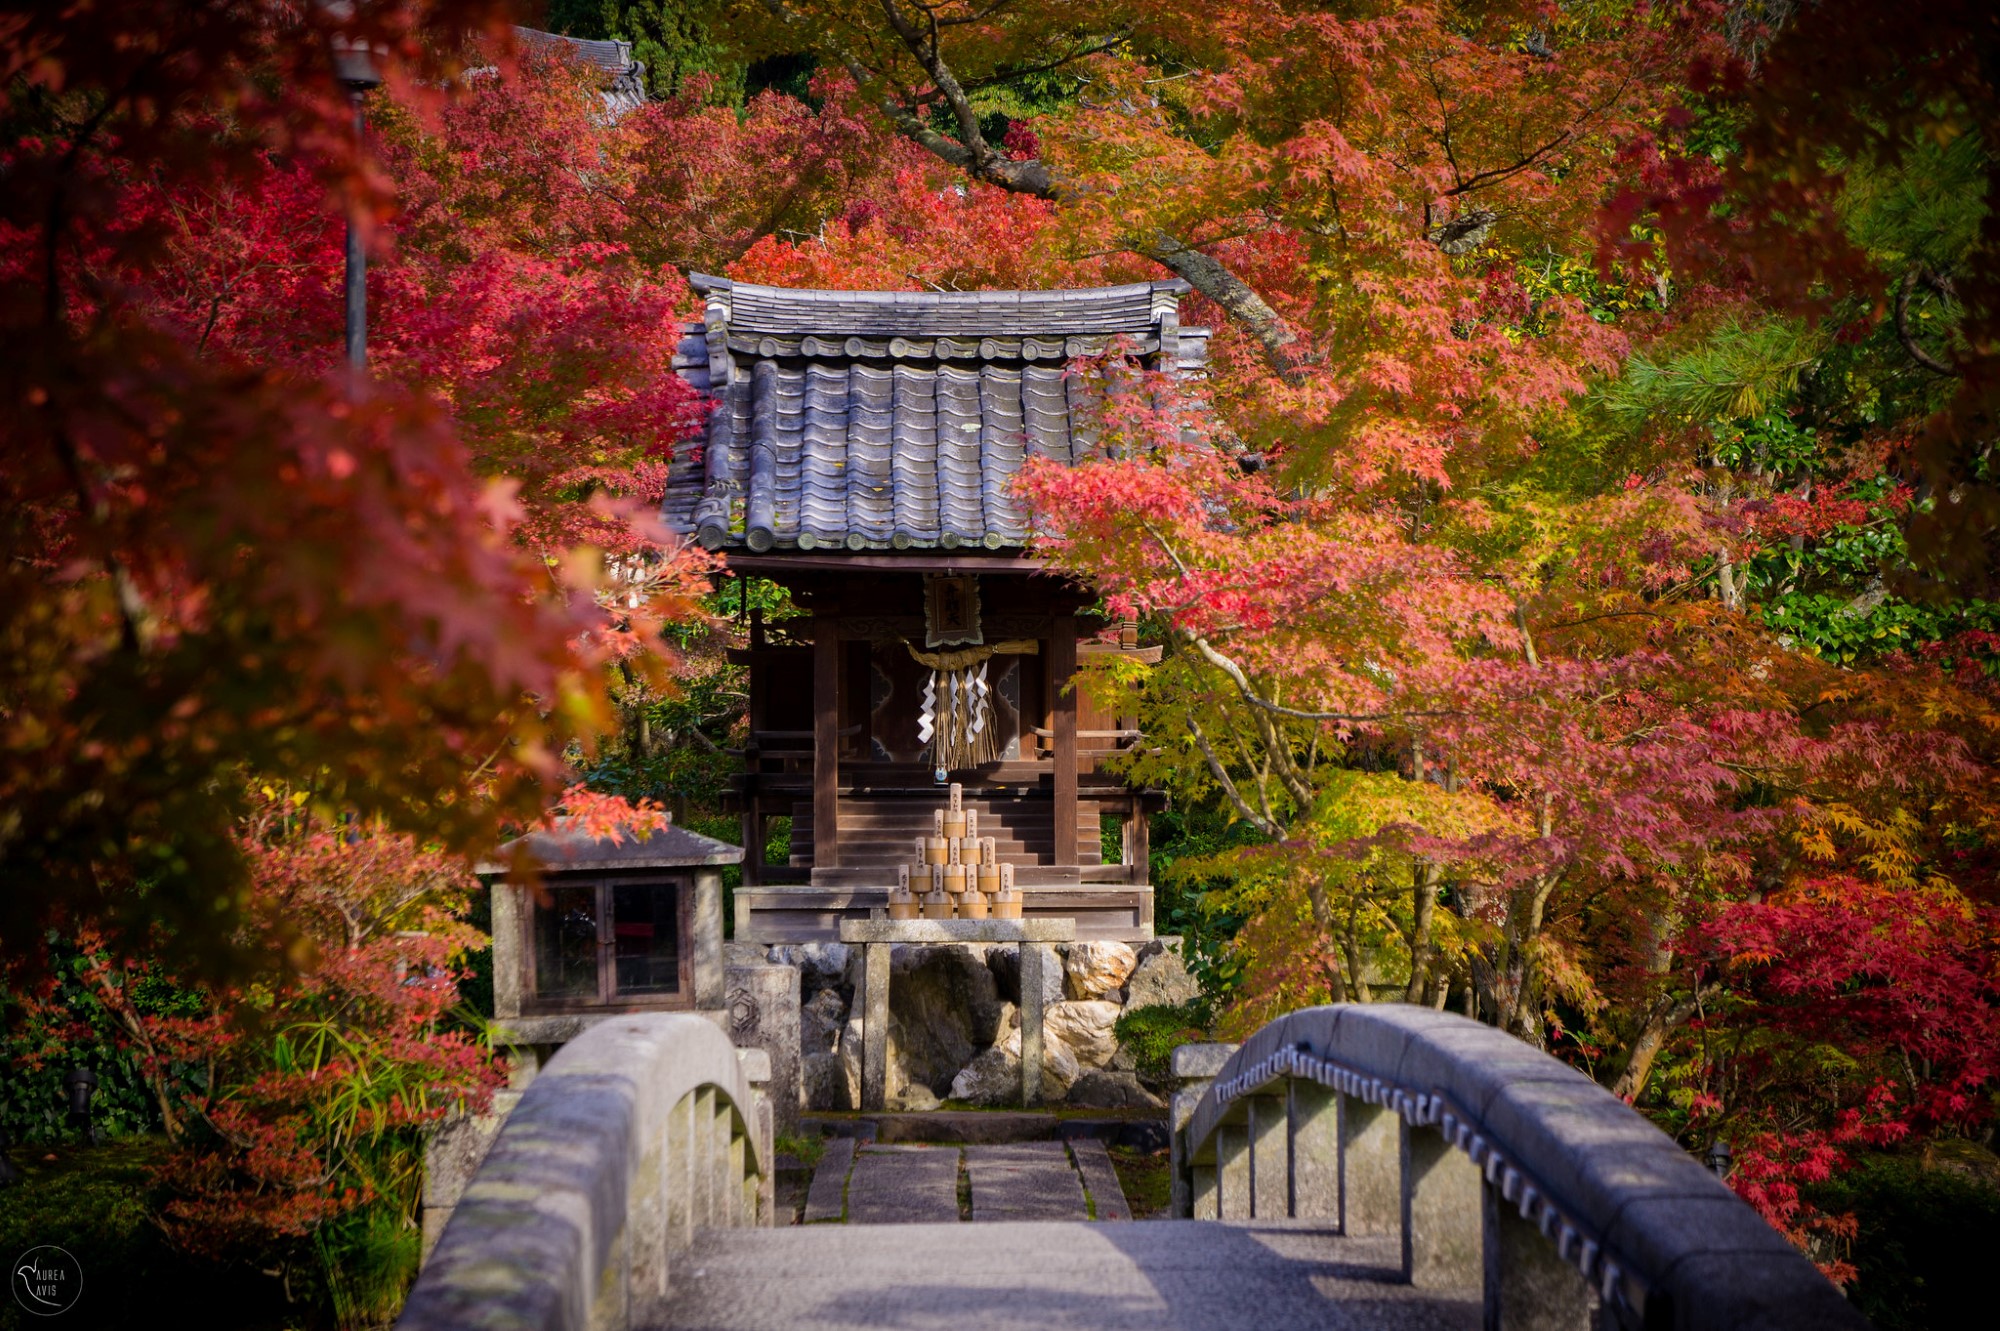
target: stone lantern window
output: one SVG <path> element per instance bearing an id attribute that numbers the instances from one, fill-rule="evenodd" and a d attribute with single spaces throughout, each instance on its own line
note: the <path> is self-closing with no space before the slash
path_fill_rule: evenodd
<path id="1" fill-rule="evenodd" d="M 692 951 L 684 944 L 692 935 L 692 895 L 683 882 L 654 879 L 579 881 L 565 874 L 561 883 L 549 885 L 547 902 L 531 905 L 529 971 L 523 991 L 536 1005 L 607 1004 L 623 1002 L 671 1003 L 692 998 Z"/>

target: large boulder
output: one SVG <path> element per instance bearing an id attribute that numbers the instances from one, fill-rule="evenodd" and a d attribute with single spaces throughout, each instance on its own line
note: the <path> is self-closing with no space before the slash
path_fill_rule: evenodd
<path id="1" fill-rule="evenodd" d="M 1078 1056 L 1045 1020 L 1043 1044 L 1044 1075 L 1043 1079 L 1044 1099 L 1060 1101 L 1084 1071 Z M 1018 1012 L 1001 1034 L 994 1047 L 1018 1063 L 1021 1051 L 1021 1033 Z M 1018 1095 L 1018 1073 L 1016 1079 Z"/>
<path id="2" fill-rule="evenodd" d="M 801 1006 L 801 1046 L 806 1056 L 829 1053 L 836 1049 L 847 1018 L 847 1007 L 838 990 L 829 988 L 820 990 Z"/>
<path id="3" fill-rule="evenodd" d="M 903 1087 L 894 1096 L 889 1098 L 889 1108 L 900 1111 L 920 1113 L 933 1111 L 939 1108 L 941 1101 L 929 1088 L 921 1084 L 911 1084 Z"/>
<path id="4" fill-rule="evenodd" d="M 1009 1054 L 1005 1048 L 996 1045 L 981 1053 L 956 1074 L 949 1089 L 951 1099 L 983 1107 L 993 1107 L 1017 1104 L 1019 1100 L 1020 1075 L 1018 1054 Z"/>
<path id="5" fill-rule="evenodd" d="M 1164 1109 L 1164 1102 L 1147 1090 L 1132 1072 L 1107 1069 L 1093 1069 L 1083 1073 L 1069 1090 L 1067 1100 L 1072 1106 L 1108 1109 Z"/>
<path id="6" fill-rule="evenodd" d="M 891 955 L 889 1057 L 891 1083 L 924 1084 L 934 1093 L 945 1093 L 959 1070 L 998 1038 L 1005 1014 L 997 983 L 981 948 L 957 945 L 895 947 Z"/>
<path id="7" fill-rule="evenodd" d="M 861 1014 L 857 1011 L 851 1011 L 843 1028 L 837 1050 L 842 1066 L 842 1074 L 848 1083 L 850 1103 L 858 1109 L 861 1104 L 861 1087 L 863 1060 L 863 1039 Z"/>
<path id="8" fill-rule="evenodd" d="M 1192 1001 L 1200 996 L 1199 987 L 1187 971 L 1178 953 L 1171 950 L 1162 950 L 1143 957 L 1130 977 L 1127 987 L 1126 1011 L 1133 1011 L 1156 1006 L 1179 1006 Z"/>
<path id="9" fill-rule="evenodd" d="M 983 1052 L 956 1075 L 950 1088 L 950 1098 L 983 1107 L 1019 1106 L 1021 1078 L 1017 1029 L 1011 1049 L 1003 1042 Z M 1082 1073 L 1071 1052 L 1058 1044 L 1045 1041 L 1042 1092 L 1043 1101 L 1049 1103 L 1063 1101 Z"/>
<path id="10" fill-rule="evenodd" d="M 1087 1000 L 1067 1000 L 1052 1005 L 1047 1011 L 1045 1021 L 1045 1042 L 1054 1041 L 1065 1045 L 1084 1068 L 1102 1068 L 1108 1066 L 1119 1049 L 1114 1026 L 1123 1009 L 1115 1002 L 1099 999 Z"/>
<path id="11" fill-rule="evenodd" d="M 1133 949 L 1125 943 L 1112 941 L 1086 941 L 1067 944 L 1064 960 L 1064 989 L 1068 998 L 1084 1000 L 1105 998 L 1117 994 L 1134 970 L 1138 959 Z"/>
<path id="12" fill-rule="evenodd" d="M 844 1111 L 858 1108 L 858 1085 L 850 1081 L 846 1062 L 837 1050 L 806 1054 L 801 1063 L 802 1088 L 806 1107 L 809 1111 Z"/>
<path id="13" fill-rule="evenodd" d="M 809 995 L 828 988 L 839 988 L 846 985 L 852 949 L 846 943 L 822 941 L 771 948 L 772 961 L 797 966 L 800 970 L 802 991 Z"/>
<path id="14" fill-rule="evenodd" d="M 1021 1000 L 1020 979 L 1020 950 L 1018 945 L 995 945 L 989 949 L 987 956 L 988 964 L 996 979 L 1000 996 L 1010 1002 L 1018 1004 Z M 1063 962 L 1051 952 L 1043 969 L 1043 1000 L 1045 1007 L 1063 998 L 1064 977 Z"/>

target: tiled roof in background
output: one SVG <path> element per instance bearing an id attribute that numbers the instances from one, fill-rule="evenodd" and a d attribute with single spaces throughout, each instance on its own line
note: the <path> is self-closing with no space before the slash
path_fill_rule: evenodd
<path id="1" fill-rule="evenodd" d="M 663 512 L 668 525 L 713 549 L 886 549 L 1020 546 L 1028 532 L 1009 487 L 1028 454 L 1074 463 L 1089 452 L 1085 406 L 1065 369 L 1070 358 L 1100 353 L 1120 337 L 1149 364 L 1197 374 L 1204 366 L 1208 330 L 1178 326 L 1179 281 L 1086 290 L 941 293 L 793 290 L 696 276 L 693 283 L 708 296 L 705 321 L 689 328 L 676 362 L 685 378 L 719 397 L 705 448 L 676 459 Z"/>
<path id="2" fill-rule="evenodd" d="M 583 62 L 596 68 L 601 74 L 600 89 L 608 118 L 613 121 L 646 104 L 645 64 L 633 58 L 631 43 L 618 40 L 595 40 L 578 38 L 517 26 L 514 30 L 517 38 L 524 46 L 543 49 L 557 47 L 565 49 Z"/>

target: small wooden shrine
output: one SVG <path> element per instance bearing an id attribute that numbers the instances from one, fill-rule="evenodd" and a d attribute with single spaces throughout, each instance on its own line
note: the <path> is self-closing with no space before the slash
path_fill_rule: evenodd
<path id="1" fill-rule="evenodd" d="M 1160 801 L 1099 769 L 1103 757 L 1140 739 L 1131 718 L 1100 711 L 1068 685 L 1081 653 L 1139 651 L 1128 626 L 1117 645 L 1101 642 L 1090 589 L 1047 574 L 1024 554 L 1028 529 L 1011 484 L 1030 455 L 1072 463 L 1091 455 L 1093 408 L 1067 362 L 1121 345 L 1153 368 L 1200 373 L 1208 330 L 1179 327 L 1180 281 L 1074 291 L 927 293 L 794 290 L 695 276 L 707 306 L 680 346 L 680 372 L 717 399 L 704 450 L 676 461 L 663 511 L 669 526 L 724 556 L 728 569 L 777 581 L 811 617 L 767 624 L 753 615 L 747 650 L 750 736 L 737 786 L 746 852 L 734 923 L 737 940 L 772 943 L 836 939 L 841 919 L 883 915 L 919 836 L 942 836 L 938 812 L 956 783 L 953 811 L 981 829 L 975 852 L 1010 871 L 1026 918 L 1074 918 L 1079 938 L 1143 939 L 1153 931 L 1146 816 Z M 792 819 L 789 863 L 764 863 L 767 823 L 777 815 Z M 1102 853 L 1110 824 L 1118 828 L 1116 861 Z"/>

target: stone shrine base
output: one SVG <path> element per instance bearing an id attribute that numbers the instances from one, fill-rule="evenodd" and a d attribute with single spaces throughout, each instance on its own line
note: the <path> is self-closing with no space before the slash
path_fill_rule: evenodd
<path id="1" fill-rule="evenodd" d="M 1022 980 L 1019 943 L 969 941 L 888 943 L 889 995 L 882 1105 L 889 1110 L 928 1111 L 946 1099 L 984 1109 L 1021 1106 Z M 1120 1047 L 1114 1024 L 1127 1011 L 1191 1001 L 1198 993 L 1180 960 L 1180 939 L 1169 937 L 1132 944 L 1091 940 L 1046 944 L 1051 954 L 1037 986 L 1044 1008 L 1042 1104 L 1144 1113 L 1162 1109 L 1161 1096 L 1140 1081 L 1132 1052 Z M 796 967 L 802 999 L 798 1026 L 800 1078 L 807 1112 L 853 1111 L 863 1104 L 866 944 L 824 942 L 777 946 L 731 943 L 725 946 L 732 967 Z M 1000 922 L 897 922 L 897 926 L 957 926 Z"/>
<path id="2" fill-rule="evenodd" d="M 1016 944 L 1019 969 L 1018 1058 L 1022 1105 L 1038 1104 L 1042 1095 L 1045 994 L 1044 976 L 1054 959 L 1047 944 L 1075 941 L 1074 921 L 999 920 L 842 920 L 840 927 L 841 942 L 864 947 L 862 1010 L 863 1055 L 861 1109 L 869 1111 L 885 1108 L 890 1003 L 891 949 L 895 944 Z"/>

